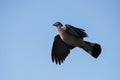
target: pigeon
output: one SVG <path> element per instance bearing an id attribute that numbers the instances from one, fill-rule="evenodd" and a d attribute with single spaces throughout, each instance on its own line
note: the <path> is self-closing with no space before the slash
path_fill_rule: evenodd
<path id="1" fill-rule="evenodd" d="M 73 26 L 69 24 L 65 24 L 64 26 L 61 22 L 56 22 L 51 26 L 56 26 L 58 30 L 58 34 L 55 36 L 52 48 L 51 54 L 52 62 L 56 62 L 55 63 L 60 65 L 60 64 L 64 62 L 66 58 L 70 53 L 70 49 L 71 50 L 77 47 L 82 49 L 88 53 L 93 57 L 97 59 L 101 52 L 101 48 L 100 44 L 86 41 L 84 39 L 85 37 L 89 37 L 88 36 L 84 29 L 78 28 Z"/>

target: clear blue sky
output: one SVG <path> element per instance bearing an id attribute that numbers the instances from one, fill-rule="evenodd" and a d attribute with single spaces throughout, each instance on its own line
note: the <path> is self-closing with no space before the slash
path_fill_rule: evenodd
<path id="1" fill-rule="evenodd" d="M 120 35 L 120 0 L 58 0 L 4 0 L 0 0 L 0 80 L 120 80 Z M 57 29 L 51 26 L 55 21 L 59 21 L 64 24 L 67 23 L 85 29 L 89 36 L 88 38 L 85 38 L 85 40 L 101 44 L 102 48 L 102 52 L 98 59 L 93 58 L 81 49 L 77 48 L 72 50 L 70 55 L 69 55 L 64 63 L 60 66 L 52 63 L 51 58 L 51 50 L 54 37 L 57 33 Z"/>

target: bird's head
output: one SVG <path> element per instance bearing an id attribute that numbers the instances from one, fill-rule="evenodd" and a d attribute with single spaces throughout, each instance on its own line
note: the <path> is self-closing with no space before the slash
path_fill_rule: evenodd
<path id="1" fill-rule="evenodd" d="M 58 22 L 56 22 L 51 26 L 62 27 L 63 26 L 62 23 Z"/>

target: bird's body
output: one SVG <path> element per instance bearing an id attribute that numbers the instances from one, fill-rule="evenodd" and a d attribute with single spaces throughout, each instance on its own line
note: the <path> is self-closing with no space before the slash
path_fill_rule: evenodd
<path id="1" fill-rule="evenodd" d="M 60 28 L 62 27 L 58 28 L 58 34 L 59 34 L 61 39 L 66 43 L 70 45 L 75 46 L 79 45 L 77 40 L 79 39 L 77 39 L 73 36 L 68 34 L 65 30 L 65 28 Z"/>
<path id="2" fill-rule="evenodd" d="M 87 33 L 84 32 L 85 30 L 78 28 L 76 28 L 68 24 L 66 24 L 63 28 L 63 26 L 60 22 L 56 22 L 53 26 L 57 26 L 58 31 L 58 35 L 56 36 L 53 44 L 52 53 L 52 58 L 53 62 L 55 60 L 57 64 L 59 62 L 60 65 L 62 61 L 63 62 L 68 54 L 70 53 L 70 50 L 76 47 L 82 48 L 83 49 L 89 53 L 91 55 L 96 58 L 98 57 L 101 51 L 101 48 L 99 44 L 88 42 L 83 40 L 85 36 L 86 37 L 87 37 Z"/>
<path id="3" fill-rule="evenodd" d="M 66 43 L 72 46 L 79 47 L 87 46 L 85 47 L 87 48 L 88 46 L 88 49 L 90 49 L 92 48 L 87 45 L 89 44 L 87 44 L 82 40 L 84 39 L 76 38 L 75 36 L 71 35 L 67 32 L 66 33 L 66 28 L 64 27 L 65 28 L 59 27 L 58 30 L 58 34 L 59 34 L 61 39 Z"/>

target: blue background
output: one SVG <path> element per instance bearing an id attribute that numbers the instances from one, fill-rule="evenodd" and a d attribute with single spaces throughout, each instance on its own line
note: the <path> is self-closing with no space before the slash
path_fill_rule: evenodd
<path id="1" fill-rule="evenodd" d="M 120 43 L 120 1 L 118 0 L 58 0 L 4 0 L 0 0 L 0 80 L 120 80 Z M 73 49 L 70 54 L 67 58 L 65 62 L 60 66 L 52 63 L 51 58 L 51 50 L 54 38 L 57 33 L 57 29 L 51 25 L 56 21 L 60 21 L 64 24 L 71 24 L 80 28 L 85 29 L 89 37 L 84 39 L 85 40 L 101 44 L 102 48 L 102 52 L 98 59 L 93 58 L 87 53 L 81 49 L 77 48 Z"/>

